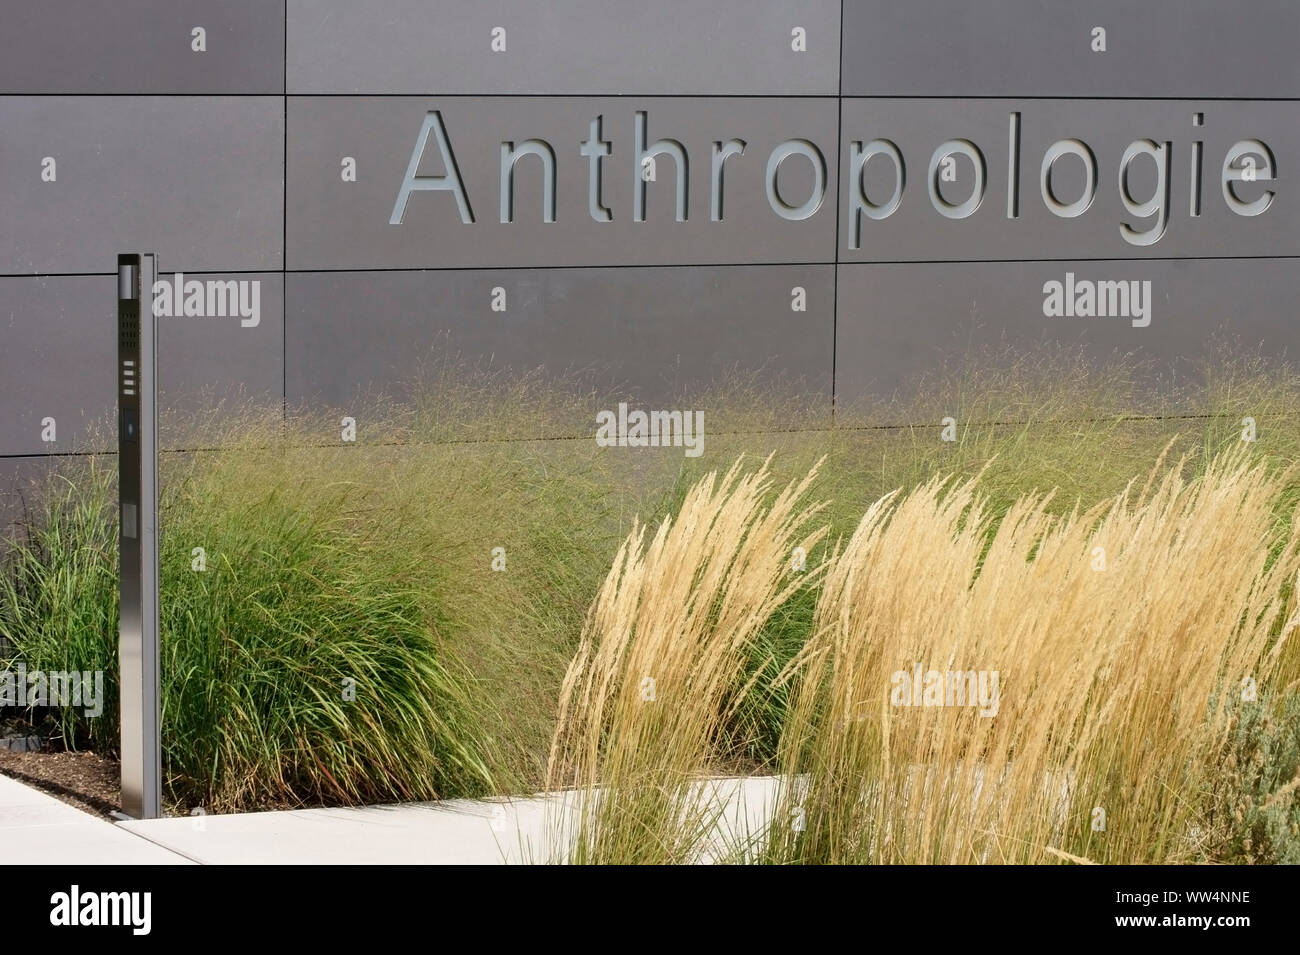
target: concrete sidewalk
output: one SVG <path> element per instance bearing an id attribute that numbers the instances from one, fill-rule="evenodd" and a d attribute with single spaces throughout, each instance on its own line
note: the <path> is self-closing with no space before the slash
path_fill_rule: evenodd
<path id="1" fill-rule="evenodd" d="M 352 808 L 332 808 L 128 821 L 113 824 L 89 815 L 11 779 L 0 776 L 0 860 L 13 863 L 274 864 L 497 864 L 547 861 L 563 840 L 563 829 L 572 815 L 572 796 L 564 794 L 497 800 L 460 800 Z M 779 785 L 773 777 L 709 781 L 700 785 L 700 798 L 719 812 L 715 852 L 761 827 L 770 816 Z"/>
<path id="2" fill-rule="evenodd" d="M 191 864 L 191 860 L 108 821 L 86 813 L 9 777 L 0 775 L 0 862 L 14 864 Z"/>
<path id="3" fill-rule="evenodd" d="M 350 808 L 325 808 L 120 822 L 121 829 L 173 849 L 203 864 L 492 864 L 527 862 L 544 846 L 547 801 L 541 797 L 497 802 L 462 800 Z"/>

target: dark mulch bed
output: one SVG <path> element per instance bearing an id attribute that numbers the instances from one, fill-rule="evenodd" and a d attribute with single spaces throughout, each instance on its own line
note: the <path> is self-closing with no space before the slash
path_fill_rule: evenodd
<path id="1" fill-rule="evenodd" d="M 85 812 L 107 818 L 120 807 L 120 767 L 117 761 L 86 752 L 56 751 L 21 752 L 0 748 L 0 773 L 47 793 Z"/>

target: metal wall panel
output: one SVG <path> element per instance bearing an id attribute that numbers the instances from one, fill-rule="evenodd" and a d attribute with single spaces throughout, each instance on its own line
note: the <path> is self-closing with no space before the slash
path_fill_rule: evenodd
<path id="1" fill-rule="evenodd" d="M 290 269 L 332 269 L 566 265 L 689 264 L 834 261 L 836 100 L 832 99 L 582 98 L 289 98 L 288 259 Z M 502 223 L 502 143 L 519 148 L 529 139 L 543 140 L 555 154 L 554 222 L 545 221 L 543 158 L 525 155 L 514 168 L 512 221 Z M 821 147 L 821 161 L 794 154 L 781 163 L 776 176 L 781 200 L 795 207 L 820 194 L 823 200 L 802 219 L 783 219 L 767 196 L 767 169 L 773 150 L 788 140 L 806 140 Z M 645 146 L 671 138 L 687 156 L 685 221 L 678 221 L 678 161 L 666 154 L 653 158 L 654 181 L 644 181 L 648 167 L 633 154 L 639 113 L 644 114 Z M 465 210 L 451 189 L 411 192 L 403 205 L 399 200 L 412 157 L 418 159 L 417 175 L 464 185 Z M 602 119 L 599 139 L 613 151 L 593 177 L 595 161 L 579 152 L 597 118 Z M 712 188 L 714 142 L 745 141 L 744 153 L 724 160 L 720 191 Z M 609 222 L 593 219 L 592 183 L 604 183 L 595 208 L 608 210 Z M 459 176 L 450 178 L 438 138 L 439 124 Z M 634 221 L 636 190 L 645 187 L 644 221 Z M 343 161 L 355 158 L 357 181 L 344 181 Z M 817 166 L 826 169 L 821 193 L 814 186 Z M 714 197 L 722 193 L 721 221 L 714 221 Z M 430 115 L 430 132 L 421 149 L 421 131 Z"/>
<path id="2" fill-rule="evenodd" d="M 248 397 L 344 403 L 361 391 L 395 391 L 436 348 L 500 366 L 575 371 L 665 403 L 735 366 L 804 377 L 809 389 L 852 397 L 900 388 L 978 344 L 1080 342 L 1099 357 L 1117 348 L 1171 363 L 1205 355 L 1220 334 L 1294 358 L 1295 258 L 1300 252 L 1300 57 L 1300 6 L 1288 0 L 1107 0 L 1075 5 L 1026 0 L 707 0 L 293 0 L 53 1 L 6 10 L 0 46 L 0 455 L 44 454 L 39 418 L 57 417 L 60 453 L 113 403 L 110 272 L 120 251 L 156 249 L 165 268 L 262 280 L 262 319 L 256 329 L 202 318 L 164 320 L 162 384 L 177 408 L 196 407 L 243 385 Z M 1042 284 L 1069 272 L 1098 281 L 1152 281 L 1151 324 L 1044 317 Z M 906 168 L 897 210 L 874 218 L 859 210 L 855 143 L 896 147 Z M 416 144 L 431 113 L 446 136 L 473 221 L 465 224 L 452 191 L 417 189 L 398 202 L 408 172 L 424 185 L 447 172 L 434 126 L 421 151 Z M 645 113 L 645 144 L 671 139 L 686 155 L 685 221 L 677 221 L 677 162 L 663 153 L 646 183 L 637 152 L 638 113 Z M 878 204 L 895 189 L 887 153 L 866 164 L 865 197 Z M 1233 144 L 1248 142 L 1258 176 L 1248 183 L 1237 159 L 1226 199 L 1223 163 Z M 745 147 L 723 163 L 721 221 L 716 221 L 714 152 L 734 139 Z M 1154 197 L 1155 215 L 1125 207 L 1120 160 L 1133 143 L 1140 153 L 1128 168 L 1130 207 Z M 1051 165 L 1055 212 L 1041 194 L 1042 161 L 1053 144 L 1065 153 Z M 544 212 L 546 147 L 555 161 L 553 223 Z M 1072 209 L 1085 184 L 1082 150 L 1096 163 L 1095 196 Z M 977 146 L 985 185 L 977 208 L 959 208 L 974 186 Z M 525 153 L 503 187 L 502 144 Z M 768 194 L 769 158 L 783 145 L 776 194 Z M 793 286 L 807 288 L 808 312 L 789 311 Z M 1151 154 L 1168 143 L 1164 189 Z M 1272 192 L 1269 208 L 1254 216 L 1242 205 Z M 1164 214 L 1159 240 L 1143 244 L 1136 241 Z M 507 312 L 490 310 L 495 287 L 506 290 Z M 192 50 L 193 27 L 206 29 L 206 52 Z M 510 222 L 501 222 L 503 188 L 511 194 Z M 1094 53 L 1096 27 L 1105 28 L 1106 51 Z M 495 27 L 505 29 L 505 50 L 493 50 Z M 633 214 L 644 187 L 644 222 Z"/>
<path id="3" fill-rule="evenodd" d="M 498 93 L 600 94 L 834 94 L 838 93 L 840 0 L 654 0 L 548 0 L 544 3 L 522 3 L 515 0 L 289 0 L 288 83 L 289 93 L 399 94 Z M 803 30 L 802 51 L 795 31 Z"/>
<path id="4" fill-rule="evenodd" d="M 841 261 L 962 260 L 1051 258 L 1300 255 L 1300 102 L 1217 102 L 1189 101 L 845 99 L 843 103 L 844 168 Z M 1123 203 L 1120 182 L 1121 164 L 1130 145 L 1146 140 L 1165 157 L 1137 156 L 1128 164 L 1128 195 L 1135 207 L 1160 194 L 1156 170 L 1167 165 L 1166 225 L 1158 240 L 1142 246 L 1123 237 L 1121 224 L 1143 234 L 1155 226 L 1159 215 L 1134 216 Z M 1252 146 L 1255 181 L 1243 181 L 1249 162 L 1236 158 L 1227 174 L 1239 199 L 1248 203 L 1274 192 L 1267 210 L 1254 216 L 1234 212 L 1223 196 L 1224 162 L 1237 142 L 1259 140 L 1269 153 Z M 894 159 L 884 152 L 866 159 L 865 191 L 855 175 L 863 166 L 847 159 L 855 142 L 864 154 L 873 140 L 888 141 L 902 157 L 905 178 L 896 210 L 885 216 L 897 191 Z M 938 197 L 955 207 L 978 195 L 976 165 L 967 155 L 983 156 L 984 200 L 961 219 L 943 214 L 930 191 L 934 155 L 940 159 Z M 1058 141 L 1075 151 L 1052 162 L 1050 184 L 1057 212 L 1044 200 L 1043 162 Z M 1091 152 L 1094 171 L 1093 201 L 1078 215 L 1069 207 L 1086 196 L 1085 155 Z M 1018 177 L 1009 171 L 1013 124 L 1019 121 Z M 953 156 L 952 181 L 944 181 L 943 156 Z M 883 219 L 859 211 L 864 194 Z M 1193 177 L 1194 144 L 1200 142 L 1200 177 Z M 1199 216 L 1192 216 L 1193 183 L 1199 181 Z M 976 148 L 964 156 L 948 144 L 958 140 Z M 1017 196 L 1014 219 L 1008 206 L 1009 192 Z M 851 248 L 856 219 L 858 249 Z"/>
<path id="5" fill-rule="evenodd" d="M 283 180 L 283 100 L 277 97 L 0 97 L 0 274 L 108 272 L 123 249 L 157 249 L 171 266 L 195 271 L 276 269 L 281 268 Z M 53 158 L 54 181 L 46 181 L 47 158 Z"/>
<path id="6" fill-rule="evenodd" d="M 0 32 L 0 93 L 234 93 L 279 94 L 284 90 L 284 8 L 282 0 L 112 0 L 40 0 L 36 2 L 13 1 L 5 4 Z"/>
<path id="7" fill-rule="evenodd" d="M 490 358 L 493 368 L 528 372 L 544 365 L 550 373 L 578 375 L 603 386 L 624 386 L 647 401 L 668 401 L 737 369 L 804 379 L 808 391 L 830 394 L 834 268 L 829 266 L 772 267 L 500 270 L 289 274 L 287 292 L 287 391 L 290 404 L 321 402 L 335 408 L 373 391 L 402 394 L 402 383 L 416 380 L 429 357 L 452 355 L 472 361 Z M 806 311 L 792 311 L 796 286 L 806 292 Z M 505 312 L 492 311 L 496 288 L 504 291 Z"/>
<path id="8" fill-rule="evenodd" d="M 845 0 L 843 27 L 843 95 L 982 96 L 1229 97 L 1300 97 L 1300 66 L 1295 56 L 1295 42 L 1300 33 L 1300 6 L 1290 0 L 1241 0 L 1230 4 L 1214 0 L 1091 0 L 1087 3 L 1044 2 L 1039 0 Z M 1098 39 L 1093 30 L 1105 29 L 1105 51 L 1093 51 Z"/>
<path id="9" fill-rule="evenodd" d="M 1213 358 L 1219 344 L 1239 353 L 1256 351 L 1269 358 L 1296 361 L 1300 354 L 1294 301 L 1300 294 L 1300 275 L 1291 259 L 1248 260 L 1096 261 L 1015 263 L 871 264 L 839 267 L 837 342 L 837 399 L 851 404 L 867 395 L 906 394 L 923 375 L 939 373 L 945 365 L 1009 346 L 1023 355 L 1048 345 L 1080 346 L 1095 361 L 1126 354 L 1154 362 L 1154 370 L 1165 374 L 1177 368 L 1179 381 L 1194 373 L 1197 362 Z M 1130 306 L 1130 315 L 1045 315 L 1045 306 L 1055 310 L 1044 287 L 1059 281 L 1063 299 L 1072 273 L 1075 304 L 1086 304 L 1085 282 L 1149 282 L 1149 323 Z M 1145 302 L 1146 286 L 1138 286 Z"/>
<path id="10" fill-rule="evenodd" d="M 0 381 L 4 382 L 4 414 L 0 416 L 0 454 L 31 454 L 115 448 L 116 368 L 116 276 L 0 277 Z M 279 402 L 283 386 L 283 281 L 281 273 L 189 275 L 189 279 L 207 281 L 260 281 L 259 324 L 245 328 L 241 317 L 160 317 L 159 366 L 160 410 L 191 411 L 224 400 L 243 399 Z M 42 441 L 42 419 L 55 418 L 57 440 L 52 444 Z M 172 282 L 172 272 L 161 277 Z"/>

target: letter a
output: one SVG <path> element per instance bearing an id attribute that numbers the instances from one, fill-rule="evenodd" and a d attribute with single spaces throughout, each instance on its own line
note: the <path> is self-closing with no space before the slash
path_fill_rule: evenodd
<path id="1" fill-rule="evenodd" d="M 463 224 L 470 224 L 475 221 L 463 186 L 454 155 L 450 147 L 439 111 L 434 110 L 426 114 L 409 161 L 407 170 L 390 218 L 390 224 L 397 225 L 402 223 L 410 193 L 419 190 L 447 190 L 453 192 Z M 445 176 L 418 176 L 417 171 L 431 132 L 435 134 L 446 172 Z"/>

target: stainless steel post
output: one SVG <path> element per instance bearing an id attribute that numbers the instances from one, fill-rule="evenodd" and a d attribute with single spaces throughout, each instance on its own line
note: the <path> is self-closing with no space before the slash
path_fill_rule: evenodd
<path id="1" fill-rule="evenodd" d="M 157 272 L 156 254 L 139 253 L 118 256 L 118 357 L 120 552 L 120 622 L 119 641 L 122 810 L 134 818 L 155 818 L 161 816 L 161 752 L 160 743 L 157 476 L 155 384 L 156 380 L 156 321 L 152 305 Z"/>

